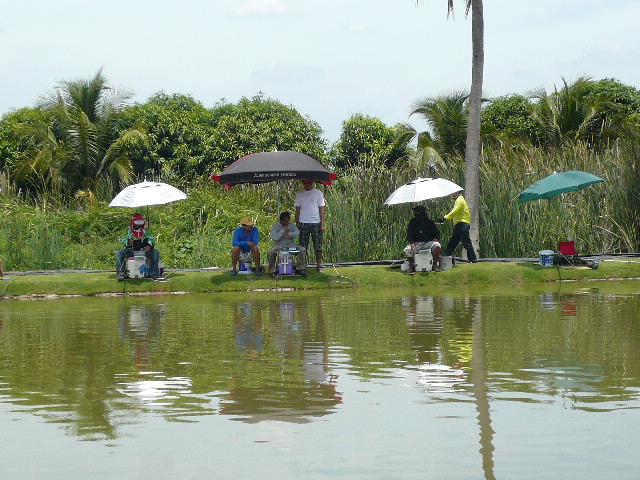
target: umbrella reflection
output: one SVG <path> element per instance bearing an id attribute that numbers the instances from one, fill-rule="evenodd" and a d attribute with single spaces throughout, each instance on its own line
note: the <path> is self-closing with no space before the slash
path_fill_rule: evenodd
<path id="1" fill-rule="evenodd" d="M 315 305 L 311 314 L 309 305 L 299 305 L 292 301 L 270 302 L 247 302 L 233 306 L 234 316 L 234 331 L 238 351 L 245 354 L 245 359 L 257 360 L 260 355 L 270 355 L 263 351 L 263 329 L 271 332 L 274 349 L 282 357 L 277 371 L 270 362 L 259 362 L 259 372 L 249 363 L 229 380 L 228 394 L 220 397 L 220 414 L 235 416 L 234 420 L 252 423 L 274 420 L 292 423 L 308 423 L 314 417 L 330 414 L 343 399 L 337 391 L 335 381 L 338 377 L 329 371 L 328 347 L 324 339 L 324 325 L 321 302 Z M 310 335 L 310 324 L 314 324 L 316 335 Z"/>
<path id="2" fill-rule="evenodd" d="M 138 370 L 144 370 L 150 365 L 151 359 L 151 350 L 152 346 L 161 335 L 163 322 L 166 314 L 166 309 L 164 305 L 128 305 L 122 307 L 119 312 L 118 329 L 119 336 L 129 344 L 133 359 Z"/>
<path id="3" fill-rule="evenodd" d="M 132 357 L 141 379 L 130 382 L 122 382 L 117 391 L 127 396 L 136 398 L 144 404 L 160 405 L 162 400 L 174 400 L 180 396 L 191 392 L 191 379 L 184 377 L 166 377 L 163 372 L 147 371 L 152 362 L 151 355 L 162 332 L 162 326 L 166 313 L 166 306 L 161 305 L 125 305 L 119 311 L 118 330 L 119 336 L 129 344 Z M 118 375 L 127 378 L 128 374 Z"/>
<path id="4" fill-rule="evenodd" d="M 165 377 L 161 372 L 142 372 L 141 375 L 147 375 L 151 378 L 124 384 L 124 387 L 117 389 L 122 394 L 136 398 L 146 405 L 169 405 L 169 402 L 164 403 L 160 400 L 174 400 L 183 395 L 191 393 L 191 388 L 192 384 L 191 379 L 184 377 Z"/>

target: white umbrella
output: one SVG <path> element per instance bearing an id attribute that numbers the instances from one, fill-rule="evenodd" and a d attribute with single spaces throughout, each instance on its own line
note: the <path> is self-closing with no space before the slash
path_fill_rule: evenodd
<path id="1" fill-rule="evenodd" d="M 420 178 L 403 185 L 396 189 L 387 199 L 384 203 L 386 205 L 391 205 L 414 202 L 418 202 L 447 196 L 455 192 L 462 191 L 462 187 L 448 180 L 441 178 Z"/>
<path id="2" fill-rule="evenodd" d="M 178 189 L 170 185 L 159 182 L 149 182 L 145 180 L 141 183 L 131 185 L 122 190 L 109 204 L 110 207 L 129 207 L 133 208 L 137 207 L 153 205 L 158 205 L 186 199 L 187 195 Z"/>

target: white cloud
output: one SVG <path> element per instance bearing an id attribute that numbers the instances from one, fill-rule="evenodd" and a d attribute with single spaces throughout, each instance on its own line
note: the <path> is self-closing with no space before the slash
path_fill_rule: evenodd
<path id="1" fill-rule="evenodd" d="M 286 12 L 286 7 L 283 2 L 283 0 L 245 0 L 240 6 L 233 9 L 234 13 L 241 15 L 253 14 L 276 13 Z"/>

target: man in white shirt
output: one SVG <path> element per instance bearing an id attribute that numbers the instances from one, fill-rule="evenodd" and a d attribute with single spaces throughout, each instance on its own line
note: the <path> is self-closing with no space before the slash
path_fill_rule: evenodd
<path id="1" fill-rule="evenodd" d="M 324 221 L 325 217 L 324 213 L 325 205 L 324 197 L 321 191 L 315 188 L 312 180 L 302 180 L 304 188 L 296 194 L 294 205 L 296 209 L 295 214 L 296 223 L 300 231 L 300 236 L 299 241 L 308 253 L 310 244 L 309 237 L 311 236 L 316 256 L 317 271 L 322 274 L 322 246 L 325 227 Z"/>

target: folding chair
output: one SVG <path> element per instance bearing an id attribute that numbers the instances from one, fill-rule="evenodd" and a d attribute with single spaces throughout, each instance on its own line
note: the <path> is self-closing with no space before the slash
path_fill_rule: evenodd
<path id="1" fill-rule="evenodd" d="M 559 256 L 558 259 L 559 260 L 558 265 L 563 264 L 575 266 L 579 261 L 579 257 L 577 252 L 575 248 L 575 241 L 561 241 L 558 245 Z"/>

